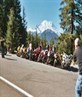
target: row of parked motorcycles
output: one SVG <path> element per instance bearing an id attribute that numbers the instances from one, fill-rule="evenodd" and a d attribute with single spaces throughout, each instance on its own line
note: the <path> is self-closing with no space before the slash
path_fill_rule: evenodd
<path id="1" fill-rule="evenodd" d="M 33 61 L 40 62 L 44 63 L 45 64 L 57 67 L 61 68 L 65 68 L 69 67 L 72 61 L 72 55 L 68 55 L 65 53 L 64 52 L 62 53 L 53 52 L 52 50 L 46 50 L 48 49 L 43 50 L 39 45 L 39 47 L 33 50 L 29 50 L 29 48 L 17 49 L 17 56 L 20 57 L 28 59 Z"/>

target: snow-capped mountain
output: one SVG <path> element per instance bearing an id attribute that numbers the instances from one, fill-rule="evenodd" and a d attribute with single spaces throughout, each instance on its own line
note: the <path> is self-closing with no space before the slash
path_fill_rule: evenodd
<path id="1" fill-rule="evenodd" d="M 44 32 L 40 34 L 40 37 L 44 37 L 45 36 L 48 42 L 49 42 L 52 37 L 54 40 L 54 42 L 56 42 L 58 35 L 55 33 L 53 33 L 55 32 L 50 29 L 46 29 L 48 30 L 42 31 Z"/>
<path id="2" fill-rule="evenodd" d="M 42 33 L 46 30 L 49 29 L 51 30 L 59 36 L 61 34 L 59 32 L 51 21 L 43 20 L 45 21 L 43 21 L 38 25 L 37 25 L 35 29 L 31 28 L 28 28 L 27 32 L 28 31 L 33 32 L 33 33 L 37 31 L 37 33 L 41 34 Z"/>
<path id="3" fill-rule="evenodd" d="M 54 25 L 51 21 L 43 20 L 45 21 L 41 22 L 42 23 L 38 26 L 37 27 L 37 32 L 39 33 L 43 33 L 45 30 L 49 29 L 56 33 L 56 34 L 60 34 L 59 33 Z"/>
<path id="4" fill-rule="evenodd" d="M 44 21 L 39 24 L 41 25 L 37 25 L 36 28 L 36 29 L 29 28 L 28 31 L 30 31 L 34 34 L 37 30 L 37 32 L 41 38 L 42 37 L 45 35 L 47 40 L 49 41 L 51 38 L 52 37 L 55 39 L 54 42 L 56 39 L 60 34 L 57 30 L 53 23 L 50 21 L 44 20 Z"/>
<path id="5" fill-rule="evenodd" d="M 42 31 L 44 32 L 40 35 L 44 36 L 42 35 L 47 35 L 47 37 L 49 37 L 53 36 L 57 37 L 59 36 L 55 33 L 53 33 L 55 32 L 50 29 L 46 29 L 48 30 Z"/>

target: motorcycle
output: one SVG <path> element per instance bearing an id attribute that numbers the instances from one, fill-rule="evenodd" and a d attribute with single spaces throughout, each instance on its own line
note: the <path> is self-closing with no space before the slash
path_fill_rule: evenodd
<path id="1" fill-rule="evenodd" d="M 72 55 L 63 54 L 62 58 L 61 67 L 61 68 L 65 68 L 70 67 L 70 65 L 72 61 Z"/>
<path id="2" fill-rule="evenodd" d="M 62 55 L 59 53 L 54 53 L 54 61 L 53 66 L 61 68 Z"/>
<path id="3" fill-rule="evenodd" d="M 51 64 L 53 67 L 54 59 L 54 52 L 50 51 L 49 50 L 47 56 L 48 56 L 47 60 L 47 64 Z"/>
<path id="4" fill-rule="evenodd" d="M 47 56 L 48 50 L 42 50 L 39 55 L 38 58 L 38 60 L 36 61 L 46 63 L 47 59 Z"/>
<path id="5" fill-rule="evenodd" d="M 42 49 L 43 48 L 39 47 L 37 48 L 33 51 L 32 56 L 33 61 L 37 61 L 39 55 Z"/>

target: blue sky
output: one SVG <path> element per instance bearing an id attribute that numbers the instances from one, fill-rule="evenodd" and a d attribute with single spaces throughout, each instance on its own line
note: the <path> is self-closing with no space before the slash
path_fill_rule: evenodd
<path id="1" fill-rule="evenodd" d="M 20 0 L 21 2 L 21 7 L 23 8 L 24 5 L 26 17 L 26 22 L 27 20 L 28 24 L 27 26 L 31 28 L 35 28 L 36 26 L 37 25 L 38 25 L 43 21 L 45 20 L 50 21 L 53 23 L 58 30 L 62 30 L 60 28 L 59 22 L 60 24 L 59 12 L 60 14 L 59 7 L 60 9 L 60 4 L 61 0 Z"/>

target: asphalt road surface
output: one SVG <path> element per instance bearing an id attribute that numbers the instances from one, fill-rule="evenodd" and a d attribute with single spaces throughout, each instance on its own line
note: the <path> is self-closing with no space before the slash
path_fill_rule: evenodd
<path id="1" fill-rule="evenodd" d="M 26 97 L 24 95 L 17 91 L 7 84 L 2 81 L 0 81 L 0 97 Z"/>
<path id="2" fill-rule="evenodd" d="M 0 76 L 1 76 L 13 83 L 27 92 L 32 95 L 34 96 L 32 97 L 75 97 L 75 84 L 78 73 L 76 71 L 75 73 L 76 69 L 77 68 L 71 68 L 70 72 L 69 70 L 64 70 L 50 66 L 46 65 L 45 64 L 31 61 L 15 56 L 17 55 L 8 54 L 4 57 L 6 58 L 1 58 L 1 55 L 0 58 Z M 0 82 L 0 84 L 2 84 L 2 87 L 0 86 L 1 87 L 0 92 L 2 92 L 0 96 L 1 97 L 12 97 L 12 96 L 9 96 L 10 95 L 6 92 L 4 92 L 8 94 L 4 94 L 3 90 L 1 89 L 4 89 L 4 85 L 3 84 L 5 83 Z M 18 97 L 19 97 L 17 92 L 17 96 L 15 92 L 15 96 L 14 94 L 13 97 Z M 12 92 L 12 90 L 10 87 L 9 90 L 11 89 Z M 23 95 L 19 96 L 21 97 L 21 96 L 23 97 Z"/>

